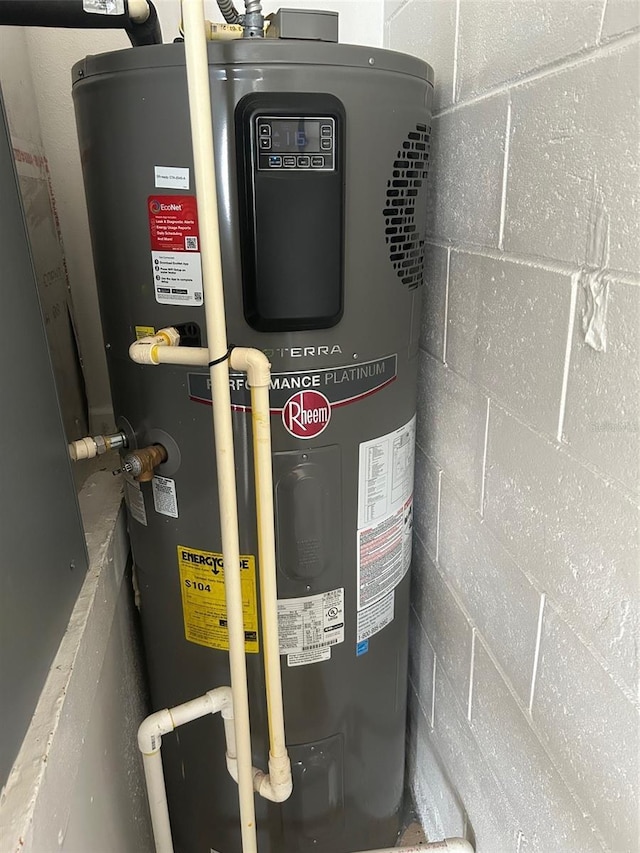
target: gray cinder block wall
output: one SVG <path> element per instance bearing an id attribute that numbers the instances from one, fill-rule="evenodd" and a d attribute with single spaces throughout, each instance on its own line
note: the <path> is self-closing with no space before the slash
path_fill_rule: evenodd
<path id="1" fill-rule="evenodd" d="M 639 469 L 640 455 L 640 261 L 639 151 L 640 5 L 634 0 L 407 0 L 386 3 L 386 45 L 419 55 L 434 65 L 438 82 L 432 133 L 428 253 L 421 347 L 409 735 L 410 779 L 420 813 L 430 837 L 467 833 L 481 853 L 632 853 L 639 849 L 638 802 Z"/>

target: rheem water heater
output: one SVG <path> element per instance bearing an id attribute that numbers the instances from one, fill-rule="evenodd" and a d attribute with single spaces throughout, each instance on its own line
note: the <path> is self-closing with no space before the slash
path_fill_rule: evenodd
<path id="1" fill-rule="evenodd" d="M 278 572 L 278 616 L 287 741 L 293 769 L 293 794 L 283 805 L 257 800 L 260 853 L 340 853 L 396 841 L 403 787 L 417 358 L 423 266 L 432 73 L 425 63 L 398 53 L 306 39 L 301 31 L 296 38 L 245 39 L 208 45 L 229 341 L 265 351 L 273 365 L 270 395 Z M 114 408 L 131 448 L 161 444 L 167 456 L 148 483 L 127 478 L 127 501 L 153 707 L 170 707 L 229 681 L 224 583 L 210 419 L 211 392 L 207 370 L 169 365 L 154 371 L 133 363 L 127 354 L 133 339 L 165 327 L 179 328 L 183 345 L 206 346 L 198 217 L 193 176 L 184 45 L 174 44 L 136 48 L 87 58 L 73 68 L 74 96 Z M 165 741 L 163 756 L 175 849 L 181 853 L 239 853 L 236 785 L 225 773 L 223 728 L 204 717 Z M 246 651 L 248 658 L 254 762 L 265 761 L 267 738 L 260 636 L 249 396 L 245 375 L 231 372 L 236 448 Z"/>

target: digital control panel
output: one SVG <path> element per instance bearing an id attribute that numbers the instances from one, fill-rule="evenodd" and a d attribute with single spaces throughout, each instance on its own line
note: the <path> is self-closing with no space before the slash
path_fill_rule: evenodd
<path id="1" fill-rule="evenodd" d="M 335 119 L 331 117 L 257 116 L 255 120 L 255 136 L 256 158 L 259 171 L 295 170 L 314 171 L 335 171 L 335 156 L 336 134 Z"/>

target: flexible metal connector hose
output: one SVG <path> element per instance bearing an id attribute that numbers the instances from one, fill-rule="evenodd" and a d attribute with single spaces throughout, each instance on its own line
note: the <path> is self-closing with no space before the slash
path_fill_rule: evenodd
<path id="1" fill-rule="evenodd" d="M 262 14 L 262 7 L 261 0 L 246 0 L 245 5 L 246 10 L 246 14 Z"/>
<path id="2" fill-rule="evenodd" d="M 227 23 L 234 24 L 240 24 L 242 21 L 242 17 L 238 12 L 234 5 L 233 0 L 217 0 L 221 12 Z"/>

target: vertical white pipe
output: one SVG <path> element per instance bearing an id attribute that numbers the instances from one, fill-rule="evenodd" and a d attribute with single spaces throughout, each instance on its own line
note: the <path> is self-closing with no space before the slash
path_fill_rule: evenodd
<path id="1" fill-rule="evenodd" d="M 251 386 L 252 414 L 258 541 L 260 561 L 262 635 L 267 694 L 271 758 L 279 759 L 287 757 L 285 737 L 278 632 L 277 593 L 274 518 L 269 390 L 268 385 L 257 387 Z"/>
<path id="2" fill-rule="evenodd" d="M 204 304 L 210 362 L 223 359 L 210 368 L 212 392 L 215 445 L 228 624 L 231 683 L 233 694 L 242 844 L 244 853 L 257 853 L 252 763 L 240 571 L 237 503 L 228 361 L 224 358 L 228 347 L 226 329 L 217 200 L 209 77 L 203 0 L 183 0 L 183 19 L 191 127 L 201 244 Z"/>
<path id="3" fill-rule="evenodd" d="M 149 806 L 153 830 L 156 853 L 174 853 L 167 801 L 161 754 L 158 750 L 149 754 L 143 753 L 143 762 Z"/>

